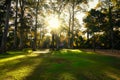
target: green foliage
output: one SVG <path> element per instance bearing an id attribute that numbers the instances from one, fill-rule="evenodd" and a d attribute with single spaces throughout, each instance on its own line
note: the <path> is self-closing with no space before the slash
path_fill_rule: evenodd
<path id="1" fill-rule="evenodd" d="M 85 23 L 86 28 L 87 28 L 86 32 L 88 33 L 92 33 L 96 34 L 95 33 L 97 34 L 95 36 L 92 34 L 89 34 L 92 36 L 90 40 L 93 43 L 91 44 L 96 44 L 96 47 L 99 48 L 110 48 L 119 49 L 120 47 L 119 45 L 117 45 L 120 41 L 118 37 L 120 35 L 116 33 L 119 32 L 120 32 L 119 27 L 120 26 L 119 22 L 120 20 L 118 16 L 120 15 L 120 9 L 117 4 L 120 2 L 116 0 L 107 0 L 105 1 L 101 1 L 101 5 L 102 4 L 99 8 L 98 10 L 98 8 L 94 9 L 91 9 L 88 13 L 88 14 L 84 20 L 83 20 Z M 95 38 L 95 41 L 92 40 L 93 37 L 93 39 Z M 101 33 L 102 31 L 102 35 Z M 110 5 L 111 4 L 113 5 Z"/>

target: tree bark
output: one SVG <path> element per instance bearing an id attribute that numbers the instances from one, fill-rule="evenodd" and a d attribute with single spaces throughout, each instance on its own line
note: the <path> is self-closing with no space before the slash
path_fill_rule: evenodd
<path id="1" fill-rule="evenodd" d="M 70 41 L 71 43 L 70 38 L 70 33 L 71 21 L 71 13 L 69 9 L 69 26 L 68 37 L 69 37 L 68 40 L 68 48 L 70 48 Z"/>
<path id="2" fill-rule="evenodd" d="M 24 0 L 20 0 L 21 13 L 20 20 L 21 27 L 20 28 L 20 40 L 19 49 L 23 49 L 24 45 L 23 46 L 24 36 Z"/>
<path id="3" fill-rule="evenodd" d="M 55 36 L 54 31 L 52 33 L 52 42 L 51 47 L 53 51 L 54 49 L 54 44 L 55 38 L 54 40 Z"/>
<path id="4" fill-rule="evenodd" d="M 15 19 L 15 23 L 14 36 L 14 41 L 13 48 L 15 48 L 16 50 L 17 46 L 17 22 L 18 10 L 18 0 L 16 0 L 16 9 L 15 13 L 16 13 Z"/>
<path id="5" fill-rule="evenodd" d="M 95 31 L 93 34 L 93 47 L 94 53 L 96 51 L 96 47 L 95 42 L 96 44 L 95 39 Z"/>
<path id="6" fill-rule="evenodd" d="M 112 18 L 112 7 L 110 5 L 111 0 L 109 0 L 109 21 L 110 31 L 111 43 L 111 50 L 113 53 L 114 45 L 113 38 L 114 40 L 113 31 Z"/>
<path id="7" fill-rule="evenodd" d="M 34 45 L 33 50 L 36 50 L 37 46 L 37 30 L 38 24 L 37 26 L 38 22 L 37 19 L 38 21 L 38 13 L 39 1 L 41 0 L 38 0 L 36 3 L 36 17 L 35 15 L 36 20 L 35 31 L 34 41 Z"/>
<path id="8" fill-rule="evenodd" d="M 71 43 L 72 41 L 71 46 L 73 49 L 73 40 L 74 36 L 73 32 L 74 26 L 74 10 L 75 4 L 75 0 L 73 0 L 73 4 L 72 9 L 73 13 L 72 14 L 72 40 Z"/>

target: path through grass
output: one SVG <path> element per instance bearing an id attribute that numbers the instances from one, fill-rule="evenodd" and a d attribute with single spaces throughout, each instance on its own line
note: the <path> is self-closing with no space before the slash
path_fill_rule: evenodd
<path id="1" fill-rule="evenodd" d="M 18 51 L 13 52 L 9 52 L 9 54 L 5 55 L 0 55 L 0 80 L 120 80 L 120 58 L 113 57 L 96 54 L 92 52 L 86 52 L 78 50 L 66 49 L 58 51 L 54 51 L 48 54 L 41 54 L 25 53 Z"/>

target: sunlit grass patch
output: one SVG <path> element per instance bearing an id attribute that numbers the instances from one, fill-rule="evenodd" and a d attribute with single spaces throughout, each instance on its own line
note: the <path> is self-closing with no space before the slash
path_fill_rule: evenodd
<path id="1" fill-rule="evenodd" d="M 0 80 L 23 80 L 24 78 L 32 73 L 36 67 L 36 66 L 40 64 L 42 60 L 42 58 L 37 57 L 40 55 L 36 54 L 32 54 L 31 52 L 31 54 L 23 52 L 24 51 L 10 51 L 6 53 L 9 53 L 5 55 L 4 54 L 0 55 L 0 59 L 1 57 L 0 62 Z"/>
<path id="2" fill-rule="evenodd" d="M 33 64 L 27 64 L 27 62 L 22 62 L 24 63 L 21 65 L 24 65 L 16 69 L 14 69 L 6 73 L 6 76 L 8 76 L 12 75 L 15 79 L 20 80 L 26 79 L 24 78 L 29 75 L 33 72 L 36 67 L 37 66 L 41 63 L 42 59 L 35 59 L 37 60 L 33 61 Z M 24 64 L 26 63 L 26 65 Z M 38 63 L 35 63 L 36 62 Z"/>
<path id="3" fill-rule="evenodd" d="M 2 54 L 1 56 L 0 54 L 0 63 L 14 60 L 24 58 L 27 56 L 30 56 L 28 57 L 32 56 L 31 57 L 36 56 L 39 54 L 34 54 L 30 53 L 32 54 L 29 53 L 26 53 L 22 51 L 8 51 L 6 55 Z M 31 52 L 31 50 L 29 51 Z"/>
<path id="4" fill-rule="evenodd" d="M 106 70 L 105 75 L 114 79 L 119 80 L 120 79 L 120 75 L 116 74 L 112 72 L 107 72 Z"/>
<path id="5" fill-rule="evenodd" d="M 119 80 L 120 78 L 120 62 L 120 58 L 119 58 L 108 56 L 101 55 L 91 52 L 90 53 L 76 49 L 61 49 L 63 50 L 55 51 L 54 51 L 48 55 L 48 54 L 29 53 L 21 53 L 21 55 L 18 51 L 18 55 L 14 55 L 16 53 L 11 53 L 11 54 L 15 56 L 9 56 L 3 55 L 4 57 L 0 59 L 0 80 L 8 80 L 6 79 L 15 80 Z"/>
<path id="6" fill-rule="evenodd" d="M 63 72 L 65 73 L 60 74 L 58 80 L 77 80 L 75 76 L 75 75 L 72 74 L 67 72 Z"/>
<path id="7" fill-rule="evenodd" d="M 94 52 L 85 52 L 88 54 L 97 54 Z"/>
<path id="8" fill-rule="evenodd" d="M 61 50 L 52 52 L 52 55 L 63 56 L 67 55 L 65 56 L 69 57 L 67 56 L 74 56 L 72 57 L 76 56 L 74 57 L 79 56 L 84 56 L 84 57 L 88 55 L 94 55 L 92 56 L 97 55 L 99 55 L 94 52 L 87 52 L 77 49 L 63 49 Z"/>
<path id="9" fill-rule="evenodd" d="M 6 62 L 12 60 L 23 58 L 26 56 L 24 55 L 17 55 L 19 56 L 8 57 L 10 58 L 5 58 L 0 60 L 0 64 L 2 62 Z"/>
<path id="10" fill-rule="evenodd" d="M 24 57 L 18 58 L 11 61 L 9 61 L 9 60 L 5 62 L 1 62 L 0 65 L 1 63 L 0 68 L 0 72 L 1 70 L 0 75 L 1 75 L 0 80 L 8 80 L 6 79 L 11 80 L 22 80 L 27 76 L 31 74 L 31 73 L 35 71 L 33 70 L 37 67 L 36 66 L 40 65 L 41 61 L 42 63 L 42 58 L 38 59 L 40 58 L 33 56 L 27 56 L 25 55 Z"/>
<path id="11" fill-rule="evenodd" d="M 84 52 L 78 49 L 73 49 L 69 51 L 77 53 Z"/>
<path id="12" fill-rule="evenodd" d="M 63 49 L 62 48 L 61 53 L 69 53 L 67 52 L 75 53 L 79 53 L 84 52 L 78 49 Z"/>

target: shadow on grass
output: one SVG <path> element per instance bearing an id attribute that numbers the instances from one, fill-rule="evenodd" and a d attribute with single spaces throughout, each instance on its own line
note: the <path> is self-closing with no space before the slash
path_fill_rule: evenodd
<path id="1" fill-rule="evenodd" d="M 26 55 L 23 57 L 14 59 L 9 61 L 1 62 L 0 67 L 0 75 L 2 75 L 2 77 L 0 77 L 1 80 L 6 80 L 7 78 L 11 80 L 115 80 L 120 79 L 120 68 L 117 66 L 120 66 L 120 62 L 119 64 L 120 59 L 118 58 L 108 56 L 104 56 L 89 52 L 86 52 L 78 50 L 64 49 L 65 50 L 55 51 L 51 52 L 53 53 L 45 54 L 36 54 Z"/>
<path id="2" fill-rule="evenodd" d="M 26 77 L 25 80 L 113 80 L 120 79 L 119 77 L 120 73 L 120 69 L 115 67 L 118 66 L 120 66 L 120 64 L 117 64 L 117 63 L 120 59 L 112 57 L 98 55 L 94 53 L 90 53 L 78 50 L 79 51 L 71 50 L 62 50 L 58 51 L 52 51 L 54 52 L 50 54 L 52 55 L 43 59 L 41 64 L 37 66 L 36 67 L 31 74 Z M 115 66 L 112 66 L 111 61 L 113 61 L 115 60 L 114 64 Z M 109 71 L 107 72 L 112 73 L 112 76 L 106 73 L 105 71 Z"/>
<path id="3" fill-rule="evenodd" d="M 9 59 L 10 58 L 11 59 L 12 60 L 7 60 L 6 59 L 6 57 L 5 60 L 7 61 L 4 62 L 4 58 L 3 60 L 2 58 L 3 61 L 0 60 L 0 76 L 1 74 L 0 80 L 8 80 L 6 79 L 13 80 L 17 80 L 15 79 L 20 80 L 21 80 L 33 70 L 35 70 L 33 69 L 37 66 L 36 65 L 40 64 L 41 60 L 42 62 L 42 57 L 41 59 L 39 54 L 35 55 L 23 55 L 22 57 L 18 57 L 22 55 L 13 56 L 18 58 L 13 59 L 12 59 L 10 57 L 10 55 L 8 59 Z"/>

